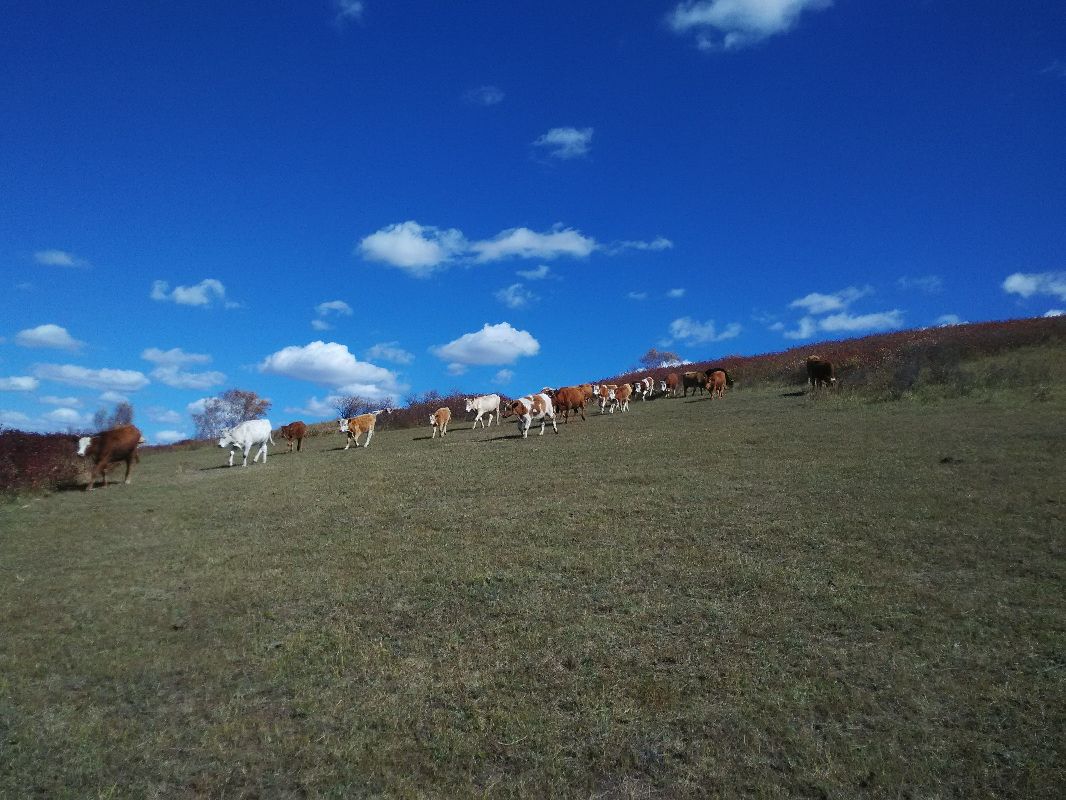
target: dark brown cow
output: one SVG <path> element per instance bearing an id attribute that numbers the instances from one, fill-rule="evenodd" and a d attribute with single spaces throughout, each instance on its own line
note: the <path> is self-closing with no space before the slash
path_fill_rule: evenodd
<path id="1" fill-rule="evenodd" d="M 587 401 L 584 389 L 580 387 L 562 387 L 555 391 L 553 399 L 556 413 L 562 412 L 564 419 L 564 423 L 568 424 L 568 417 L 571 412 L 580 413 L 581 418 L 586 421 L 585 408 Z"/>
<path id="2" fill-rule="evenodd" d="M 300 452 L 302 445 L 302 439 L 306 436 L 307 427 L 305 423 L 301 421 L 295 421 L 280 428 L 280 435 L 288 442 L 290 454 L 293 450 L 294 441 L 297 452 Z"/>
<path id="3" fill-rule="evenodd" d="M 132 463 L 139 460 L 136 448 L 145 441 L 140 430 L 132 425 L 124 425 L 91 436 L 81 437 L 78 443 L 78 455 L 89 458 L 91 463 L 89 480 L 84 490 L 88 491 L 93 490 L 97 473 L 102 476 L 104 488 L 107 484 L 107 470 L 115 464 L 125 461 L 126 467 L 124 483 L 129 485 Z"/>
<path id="4" fill-rule="evenodd" d="M 813 388 L 817 388 L 821 386 L 832 387 L 836 385 L 837 380 L 831 362 L 821 359 L 819 356 L 814 355 L 807 357 L 806 364 L 809 385 Z"/>
<path id="5" fill-rule="evenodd" d="M 683 396 L 687 396 L 687 392 L 691 387 L 694 391 L 694 395 L 697 388 L 702 395 L 707 377 L 696 371 L 688 371 L 682 374 L 682 380 Z"/>

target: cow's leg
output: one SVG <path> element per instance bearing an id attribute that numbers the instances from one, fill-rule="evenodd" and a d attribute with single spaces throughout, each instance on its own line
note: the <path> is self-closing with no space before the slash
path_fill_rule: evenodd
<path id="1" fill-rule="evenodd" d="M 558 430 L 556 422 L 556 417 L 553 415 L 551 419 L 553 426 L 554 431 L 558 434 Z"/>
<path id="2" fill-rule="evenodd" d="M 133 456 L 132 452 L 131 455 L 126 458 L 126 470 L 124 478 L 124 484 L 128 485 L 131 483 L 130 476 L 131 470 L 132 468 Z"/>
<path id="3" fill-rule="evenodd" d="M 267 453 L 267 443 L 263 442 L 259 450 L 253 460 L 253 464 L 254 463 L 258 462 L 261 455 L 265 465 Z"/>
<path id="4" fill-rule="evenodd" d="M 370 428 L 367 432 L 366 438 L 364 443 L 364 447 L 369 447 L 370 442 L 374 432 L 374 428 Z"/>
<path id="5" fill-rule="evenodd" d="M 248 458 L 251 448 L 251 443 L 249 443 L 244 445 L 243 450 L 243 460 L 242 467 L 246 467 Z"/>
<path id="6" fill-rule="evenodd" d="M 90 467 L 89 478 L 88 482 L 85 488 L 85 491 L 90 491 L 94 489 L 97 467 L 94 462 Z"/>
<path id="7" fill-rule="evenodd" d="M 351 432 L 346 432 L 346 445 L 344 450 L 348 450 L 351 445 L 352 437 Z"/>
<path id="8" fill-rule="evenodd" d="M 229 461 L 228 466 L 231 467 L 233 466 L 233 462 L 235 451 L 231 445 L 229 452 Z"/>

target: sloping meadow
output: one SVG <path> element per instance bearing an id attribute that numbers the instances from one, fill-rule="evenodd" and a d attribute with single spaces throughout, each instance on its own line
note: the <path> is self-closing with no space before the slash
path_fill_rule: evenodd
<path id="1" fill-rule="evenodd" d="M 474 432 L 462 414 L 442 442 L 425 428 L 381 430 L 369 447 L 343 451 L 343 435 L 311 437 L 300 454 L 276 450 L 265 465 L 229 469 L 219 448 L 145 452 L 129 486 L 24 498 L 0 505 L 0 797 L 352 797 L 356 796 L 639 797 L 1057 796 L 1064 782 L 1063 492 L 1066 401 L 1058 385 L 1041 400 L 1020 389 L 920 403 L 829 402 L 776 387 L 730 391 L 724 399 L 658 399 L 522 440 L 514 423 Z"/>

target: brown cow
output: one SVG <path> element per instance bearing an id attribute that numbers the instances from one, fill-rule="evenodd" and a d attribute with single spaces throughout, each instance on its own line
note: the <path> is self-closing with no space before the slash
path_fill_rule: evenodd
<path id="1" fill-rule="evenodd" d="M 562 412 L 564 419 L 564 423 L 568 424 L 568 417 L 571 412 L 580 413 L 582 419 L 586 421 L 585 408 L 587 401 L 583 387 L 562 387 L 556 390 L 553 400 L 556 412 Z"/>
<path id="2" fill-rule="evenodd" d="M 129 484 L 132 463 L 139 460 L 137 453 L 137 446 L 145 441 L 140 430 L 132 425 L 124 425 L 91 436 L 81 437 L 78 442 L 78 455 L 89 458 L 91 462 L 89 480 L 84 490 L 88 491 L 94 489 L 95 479 L 98 472 L 102 475 L 104 488 L 107 487 L 107 470 L 112 466 L 122 461 L 126 462 L 125 484 Z"/>
<path id="3" fill-rule="evenodd" d="M 305 423 L 301 421 L 295 421 L 280 428 L 280 435 L 288 442 L 290 454 L 293 451 L 294 441 L 296 450 L 299 452 L 302 447 L 302 439 L 306 436 L 307 427 Z"/>
<path id="4" fill-rule="evenodd" d="M 359 446 L 359 436 L 365 433 L 366 437 L 363 447 L 368 447 L 374 432 L 378 415 L 382 413 L 389 413 L 390 409 L 386 408 L 351 418 L 339 420 L 339 432 L 346 433 L 346 445 L 344 450 L 348 450 L 354 440 L 357 449 Z"/>
<path id="5" fill-rule="evenodd" d="M 431 439 L 436 437 L 439 430 L 442 441 L 447 432 L 447 428 L 452 416 L 451 410 L 447 407 L 441 407 L 429 416 L 432 432 Z"/>
<path id="6" fill-rule="evenodd" d="M 683 396 L 687 396 L 687 392 L 691 387 L 695 393 L 696 388 L 702 394 L 704 390 L 704 386 L 706 382 L 706 377 L 700 373 L 695 371 L 688 371 L 683 373 L 682 378 Z"/>
<path id="7" fill-rule="evenodd" d="M 671 397 L 676 397 L 676 391 L 680 383 L 680 376 L 676 373 L 669 373 L 666 378 L 665 382 L 666 386 L 666 390 Z"/>
<path id="8" fill-rule="evenodd" d="M 614 389 L 614 404 L 610 409 L 612 414 L 616 406 L 622 412 L 629 411 L 629 401 L 633 390 L 631 384 L 625 383 L 618 386 Z"/>
<path id="9" fill-rule="evenodd" d="M 724 398 L 724 393 L 727 383 L 727 373 L 723 370 L 715 370 L 707 377 L 705 387 L 710 394 L 712 400 L 716 398 Z"/>
<path id="10" fill-rule="evenodd" d="M 833 367 L 831 362 L 821 359 L 819 356 L 814 355 L 807 357 L 806 364 L 809 385 L 813 388 L 817 388 L 821 386 L 832 387 L 836 385 L 837 380 L 833 373 Z"/>

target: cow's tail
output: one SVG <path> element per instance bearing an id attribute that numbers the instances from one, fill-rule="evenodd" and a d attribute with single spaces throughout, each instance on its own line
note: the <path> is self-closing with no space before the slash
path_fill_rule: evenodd
<path id="1" fill-rule="evenodd" d="M 272 437 L 272 432 L 268 434 L 268 437 L 271 445 L 275 445 L 276 446 L 274 441 Z"/>

